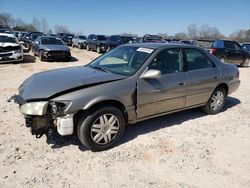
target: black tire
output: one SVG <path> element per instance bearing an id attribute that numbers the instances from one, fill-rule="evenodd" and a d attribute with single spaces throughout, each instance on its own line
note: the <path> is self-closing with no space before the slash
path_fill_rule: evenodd
<path id="1" fill-rule="evenodd" d="M 82 115 L 78 122 L 77 129 L 77 133 L 78 137 L 81 142 L 86 148 L 91 150 L 94 151 L 101 151 L 106 150 L 114 146 L 121 137 L 124 131 L 125 125 L 125 121 L 123 113 L 118 109 L 114 107 L 110 106 L 99 106 L 99 108 L 96 108 L 87 112 Z M 117 132 L 112 134 L 114 135 L 112 137 L 111 134 L 112 127 L 111 129 L 109 126 L 104 129 L 108 129 L 106 133 L 101 132 L 97 133 L 93 136 L 94 132 L 95 131 L 91 131 L 96 128 L 92 126 L 94 124 L 105 115 L 106 115 L 107 118 L 110 114 L 110 117 L 116 117 L 115 122 L 118 126 L 116 129 Z M 100 131 L 101 131 L 104 126 L 102 126 L 103 127 L 96 129 Z M 95 141 L 96 135 L 98 139 L 97 142 Z M 101 143 L 110 140 L 108 143 Z M 101 139 L 99 144 L 97 143 L 99 139 Z M 110 134 L 110 137 L 108 138 L 107 134 Z M 112 119 L 110 118 L 108 122 Z M 100 120 L 100 124 L 101 126 L 101 121 Z M 103 138 L 106 137 L 105 139 Z"/>
<path id="2" fill-rule="evenodd" d="M 220 57 L 219 60 L 224 63 L 225 62 L 225 58 L 224 57 Z"/>
<path id="3" fill-rule="evenodd" d="M 101 49 L 100 46 L 97 46 L 96 49 L 97 53 L 101 53 Z"/>
<path id="4" fill-rule="evenodd" d="M 226 91 L 223 87 L 220 87 L 216 88 L 214 92 L 212 94 L 206 105 L 202 107 L 202 110 L 207 114 L 211 114 L 211 115 L 219 113 L 223 108 L 225 103 L 226 95 Z M 217 102 L 216 103 L 214 97 L 219 97 L 219 94 L 222 94 L 223 95 L 221 99 L 221 101 Z M 213 103 L 215 103 L 215 104 L 213 108 Z M 219 105 L 217 107 L 217 109 L 215 105 Z"/>
<path id="5" fill-rule="evenodd" d="M 66 62 L 70 62 L 71 58 L 71 56 L 67 56 L 69 57 L 66 57 L 65 61 L 66 59 Z"/>
<path id="6" fill-rule="evenodd" d="M 107 48 L 107 52 L 111 50 L 111 47 L 109 45 Z"/>
<path id="7" fill-rule="evenodd" d="M 242 67 L 247 68 L 249 66 L 250 60 L 249 58 L 248 58 L 244 59 L 244 60 L 241 64 Z"/>
<path id="8" fill-rule="evenodd" d="M 44 61 L 45 59 L 44 60 L 43 53 L 45 53 L 41 50 L 39 53 L 39 57 L 40 61 Z"/>
<path id="9" fill-rule="evenodd" d="M 89 45 L 87 43 L 86 47 L 87 51 L 90 51 Z"/>

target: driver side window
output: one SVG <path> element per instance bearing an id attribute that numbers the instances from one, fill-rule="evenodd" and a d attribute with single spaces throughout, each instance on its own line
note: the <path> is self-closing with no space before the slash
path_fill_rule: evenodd
<path id="1" fill-rule="evenodd" d="M 160 70 L 162 74 L 170 74 L 180 72 L 184 71 L 183 70 L 183 65 L 182 58 L 181 49 L 175 48 L 173 49 L 167 49 L 163 50 L 154 58 L 153 62 L 149 65 L 149 69 L 153 69 Z"/>

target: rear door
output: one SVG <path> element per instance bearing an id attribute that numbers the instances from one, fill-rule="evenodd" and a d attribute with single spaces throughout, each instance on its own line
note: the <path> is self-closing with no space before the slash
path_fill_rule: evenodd
<path id="1" fill-rule="evenodd" d="M 236 64 L 240 65 L 243 57 L 243 55 L 242 54 L 240 45 L 233 41 L 224 41 L 225 51 L 228 55 L 228 57 L 227 57 L 230 62 Z"/>
<path id="2" fill-rule="evenodd" d="M 219 69 L 212 61 L 208 56 L 206 53 L 199 49 L 195 48 L 184 48 L 184 57 L 185 65 L 187 72 L 188 79 L 187 86 L 187 94 L 186 107 L 194 106 L 199 104 L 206 103 L 209 99 L 212 93 L 216 87 L 219 83 L 220 77 L 220 73 Z"/>
<path id="3" fill-rule="evenodd" d="M 154 79 L 147 79 L 139 78 L 137 85 L 137 116 L 140 120 L 140 118 L 146 117 L 170 111 L 183 108 L 185 106 L 186 98 L 186 89 L 187 76 L 186 72 L 183 72 L 183 68 L 182 53 L 180 48 L 176 48 L 172 49 L 165 49 L 160 52 L 154 59 L 148 67 L 148 69 L 156 69 L 161 71 L 162 75 L 160 78 Z"/>

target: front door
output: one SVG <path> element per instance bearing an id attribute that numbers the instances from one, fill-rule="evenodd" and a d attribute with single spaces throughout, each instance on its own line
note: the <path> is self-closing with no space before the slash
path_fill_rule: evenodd
<path id="1" fill-rule="evenodd" d="M 153 69 L 160 70 L 162 74 L 160 78 L 154 79 L 149 79 L 139 78 L 137 85 L 137 117 L 138 119 L 166 112 L 171 111 L 185 107 L 186 97 L 186 89 L 187 76 L 186 72 L 183 72 L 183 65 L 181 49 L 177 48 L 172 49 L 165 49 L 160 52 L 154 59 L 148 67 L 148 70 Z"/>

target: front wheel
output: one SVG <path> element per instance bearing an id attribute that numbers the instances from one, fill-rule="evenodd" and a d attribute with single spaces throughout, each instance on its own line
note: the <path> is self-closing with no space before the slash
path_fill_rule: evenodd
<path id="1" fill-rule="evenodd" d="M 97 46 L 97 53 L 101 53 L 101 49 L 100 46 Z"/>
<path id="2" fill-rule="evenodd" d="M 91 150 L 94 151 L 100 151 L 108 149 L 114 146 L 120 138 L 122 136 L 125 126 L 125 122 L 123 113 L 118 109 L 114 107 L 110 106 L 103 106 L 103 107 L 93 110 L 83 115 L 79 122 L 77 126 L 77 131 L 78 137 L 81 142 L 86 148 Z"/>
<path id="3" fill-rule="evenodd" d="M 86 47 L 87 51 L 90 51 L 90 48 L 88 44 L 87 45 Z"/>
<path id="4" fill-rule="evenodd" d="M 223 108 L 225 103 L 226 94 L 226 90 L 222 87 L 217 87 L 219 88 L 216 88 L 206 105 L 202 108 L 203 111 L 208 114 L 216 114 L 220 112 Z"/>
<path id="5" fill-rule="evenodd" d="M 45 52 L 41 51 L 39 53 L 39 57 L 40 61 L 44 61 L 44 58 L 43 53 Z"/>

